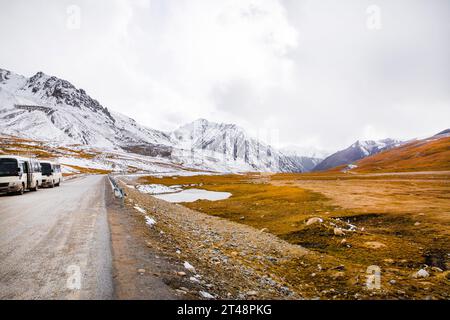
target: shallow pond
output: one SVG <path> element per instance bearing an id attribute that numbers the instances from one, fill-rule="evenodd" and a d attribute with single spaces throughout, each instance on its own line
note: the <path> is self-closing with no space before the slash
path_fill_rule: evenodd
<path id="1" fill-rule="evenodd" d="M 232 193 L 224 192 L 217 192 L 199 189 L 189 189 L 179 192 L 175 193 L 163 194 L 156 194 L 152 196 L 166 201 L 175 203 L 184 202 L 193 202 L 199 200 L 207 200 L 214 201 L 226 199 L 230 197 Z"/>

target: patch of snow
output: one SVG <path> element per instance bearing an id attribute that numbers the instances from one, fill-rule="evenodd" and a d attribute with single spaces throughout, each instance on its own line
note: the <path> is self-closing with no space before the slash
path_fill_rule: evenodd
<path id="1" fill-rule="evenodd" d="M 156 224 L 156 220 L 153 218 L 149 216 L 147 216 L 145 218 L 146 220 L 146 224 L 150 226 L 152 226 Z"/>
<path id="2" fill-rule="evenodd" d="M 189 278 L 191 282 L 198 283 L 200 283 L 200 280 L 195 277 L 191 277 Z"/>
<path id="3" fill-rule="evenodd" d="M 143 214 L 146 214 L 146 210 L 138 206 L 134 206 L 134 210 L 135 209 L 139 212 Z"/>
<path id="4" fill-rule="evenodd" d="M 149 194 L 155 195 L 156 194 L 162 194 L 173 193 L 177 192 L 182 191 L 182 189 L 176 186 L 167 186 L 159 184 L 149 184 L 145 185 L 140 185 L 136 186 L 136 188 L 139 192 Z"/>
<path id="5" fill-rule="evenodd" d="M 341 172 L 346 173 L 352 170 L 353 169 L 357 168 L 358 166 L 354 164 L 348 164 L 345 168 L 341 170 Z"/>
<path id="6" fill-rule="evenodd" d="M 214 296 L 207 292 L 203 291 L 199 291 L 200 296 L 206 299 L 214 299 Z"/>
<path id="7" fill-rule="evenodd" d="M 110 170 L 112 169 L 111 165 L 106 164 L 108 163 L 103 163 L 99 161 L 96 161 L 93 159 L 78 158 L 72 157 L 59 157 L 59 162 L 67 166 L 73 165 L 74 166 L 86 168 L 105 170 Z"/>
<path id="8" fill-rule="evenodd" d="M 61 172 L 64 174 L 68 174 L 79 173 L 80 171 L 68 166 L 62 165 L 61 166 Z"/>

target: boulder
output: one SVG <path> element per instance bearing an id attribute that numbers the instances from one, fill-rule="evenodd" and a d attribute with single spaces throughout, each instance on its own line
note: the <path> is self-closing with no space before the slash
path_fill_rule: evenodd
<path id="1" fill-rule="evenodd" d="M 424 269 L 420 269 L 420 270 L 413 274 L 413 278 L 425 278 L 429 277 L 429 273 Z"/>
<path id="2" fill-rule="evenodd" d="M 196 272 L 195 268 L 188 262 L 186 260 L 184 263 L 184 267 L 189 271 L 193 273 L 197 273 Z"/>
<path id="3" fill-rule="evenodd" d="M 324 222 L 322 221 L 324 220 L 318 217 L 314 217 L 309 219 L 308 219 L 306 223 L 307 226 L 309 226 L 313 224 L 320 223 Z"/>

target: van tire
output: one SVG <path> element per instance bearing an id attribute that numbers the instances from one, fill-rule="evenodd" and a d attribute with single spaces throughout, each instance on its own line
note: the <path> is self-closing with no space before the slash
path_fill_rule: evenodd
<path id="1" fill-rule="evenodd" d="M 18 195 L 23 195 L 24 193 L 24 188 L 25 190 L 23 183 L 21 189 L 16 192 L 15 194 Z"/>
<path id="2" fill-rule="evenodd" d="M 54 188 L 55 187 L 55 183 L 54 180 L 52 180 L 50 186 L 50 188 Z"/>
<path id="3" fill-rule="evenodd" d="M 60 178 L 58 181 L 58 183 L 56 183 L 56 186 L 59 187 L 61 182 Z"/>
<path id="4" fill-rule="evenodd" d="M 38 182 L 37 180 L 34 188 L 31 188 L 32 191 L 38 191 L 39 189 Z"/>

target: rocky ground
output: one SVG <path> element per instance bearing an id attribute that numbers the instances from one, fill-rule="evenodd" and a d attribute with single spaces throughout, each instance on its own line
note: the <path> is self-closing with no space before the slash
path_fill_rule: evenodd
<path id="1" fill-rule="evenodd" d="M 301 258 L 309 253 L 300 247 L 291 245 L 269 234 L 262 232 L 256 232 L 252 228 L 213 217 L 139 193 L 133 189 L 124 187 L 127 194 L 125 205 L 134 209 L 137 215 L 142 216 L 142 223 L 146 223 L 146 217 L 154 219 L 156 223 L 152 225 L 147 224 L 148 230 L 145 241 L 148 247 L 158 251 L 161 255 L 170 257 L 173 262 L 174 267 L 170 276 L 165 278 L 167 283 L 174 288 L 179 296 L 190 299 L 205 298 L 239 299 L 258 298 L 298 299 L 302 297 L 301 293 L 293 290 L 285 280 L 272 273 L 272 268 L 286 259 Z"/>

